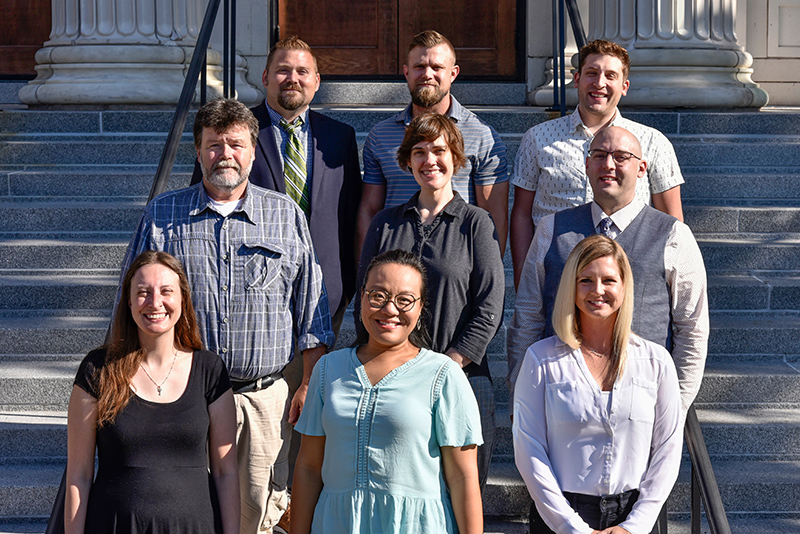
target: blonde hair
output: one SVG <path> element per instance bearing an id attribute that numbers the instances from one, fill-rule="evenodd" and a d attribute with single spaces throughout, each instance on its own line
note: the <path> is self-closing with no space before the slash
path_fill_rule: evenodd
<path id="1" fill-rule="evenodd" d="M 632 270 L 624 250 L 618 243 L 607 237 L 600 235 L 591 235 L 577 244 L 570 254 L 565 264 L 559 284 L 552 315 L 552 325 L 557 336 L 565 343 L 574 349 L 580 348 L 582 341 L 580 326 L 580 319 L 575 302 L 577 277 L 589 264 L 598 259 L 612 256 L 618 267 L 624 287 L 623 299 L 618 311 L 612 336 L 612 349 L 609 359 L 609 374 L 617 379 L 623 371 L 627 355 L 626 349 L 630 336 L 634 302 L 634 291 Z"/>

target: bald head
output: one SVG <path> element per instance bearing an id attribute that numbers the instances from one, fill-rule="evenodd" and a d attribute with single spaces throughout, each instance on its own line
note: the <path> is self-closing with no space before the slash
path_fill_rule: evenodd
<path id="1" fill-rule="evenodd" d="M 595 200 L 605 213 L 609 215 L 630 204 L 635 198 L 637 180 L 645 176 L 647 165 L 643 158 L 641 146 L 637 138 L 629 131 L 620 127 L 612 126 L 599 131 L 591 143 L 586 163 L 586 172 L 593 190 Z"/>

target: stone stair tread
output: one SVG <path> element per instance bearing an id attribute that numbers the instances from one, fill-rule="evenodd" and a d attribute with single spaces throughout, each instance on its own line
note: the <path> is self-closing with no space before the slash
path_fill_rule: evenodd
<path id="1" fill-rule="evenodd" d="M 96 286 L 103 285 L 118 285 L 119 281 L 118 274 L 106 272 L 89 272 L 77 274 L 62 274 L 55 272 L 41 271 L 24 274 L 6 274 L 0 268 L 0 286 L 26 286 L 34 284 L 39 285 L 65 286 L 86 285 L 92 285 Z"/>
<path id="2" fill-rule="evenodd" d="M 718 485 L 737 484 L 749 485 L 758 484 L 786 484 L 800 487 L 800 460 L 754 460 L 750 458 L 743 460 L 734 458 L 730 459 L 714 458 L 712 464 Z M 508 485 L 523 486 L 524 482 L 513 461 L 493 461 L 490 467 L 487 484 L 507 486 Z M 687 459 L 681 463 L 681 468 L 677 483 L 689 483 L 691 464 Z"/>
<path id="3" fill-rule="evenodd" d="M 42 425 L 60 427 L 66 427 L 67 421 L 67 413 L 64 409 L 57 411 L 22 411 L 16 412 L 0 411 L 0 433 L 11 428 L 23 428 L 32 425 Z"/>
<path id="4" fill-rule="evenodd" d="M 75 361 L 61 360 L 54 361 L 40 361 L 36 362 L 14 361 L 5 361 L 0 368 L 0 380 L 7 379 L 73 379 L 79 362 Z"/>
<path id="5" fill-rule="evenodd" d="M 0 470 L 0 488 L 19 487 L 57 486 L 63 473 L 64 465 L 41 463 L 43 464 L 33 464 L 25 462 L 18 463 L 6 463 Z"/>

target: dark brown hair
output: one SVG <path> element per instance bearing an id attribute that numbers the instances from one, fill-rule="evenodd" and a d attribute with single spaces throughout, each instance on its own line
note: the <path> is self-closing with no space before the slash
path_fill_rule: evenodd
<path id="1" fill-rule="evenodd" d="M 630 68 L 630 59 L 626 49 L 615 43 L 604 40 L 595 40 L 588 43 L 582 47 L 579 53 L 579 63 L 578 72 L 582 74 L 582 69 L 589 55 L 595 54 L 612 56 L 617 58 L 621 61 L 623 69 L 623 80 L 628 79 Z"/>
<path id="2" fill-rule="evenodd" d="M 201 147 L 203 128 L 210 128 L 219 135 L 238 125 L 246 126 L 250 132 L 250 136 L 253 147 L 257 144 L 259 128 L 258 120 L 254 116 L 247 106 L 237 100 L 220 98 L 207 103 L 199 109 L 196 115 L 193 130 L 194 142 L 197 149 Z"/>
<path id="3" fill-rule="evenodd" d="M 464 150 L 463 136 L 454 121 L 446 116 L 436 113 L 425 113 L 414 118 L 406 128 L 404 139 L 397 152 L 397 160 L 401 168 L 409 169 L 412 150 L 415 145 L 421 142 L 431 142 L 443 135 L 452 155 L 455 173 L 466 164 L 467 160 Z"/>
<path id="4" fill-rule="evenodd" d="M 319 73 L 317 59 L 310 46 L 296 35 L 281 40 L 274 44 L 271 48 L 268 55 L 266 64 L 265 71 L 269 71 L 270 66 L 274 58 L 275 53 L 280 50 L 289 50 L 304 51 L 310 54 L 314 61 L 314 68 L 316 73 Z"/>
<path id="5" fill-rule="evenodd" d="M 181 316 L 175 326 L 175 346 L 183 350 L 202 350 L 202 342 L 191 298 L 191 292 L 187 276 L 180 262 L 174 257 L 166 252 L 144 251 L 136 257 L 127 272 L 123 281 L 121 296 L 116 308 L 115 320 L 112 326 L 110 342 L 106 347 L 106 361 L 99 373 L 97 391 L 98 427 L 113 422 L 118 414 L 128 403 L 131 395 L 130 384 L 142 361 L 144 356 L 139 339 L 139 329 L 132 316 L 129 305 L 132 280 L 138 270 L 144 266 L 152 264 L 161 264 L 174 272 L 178 275 L 181 298 Z"/>

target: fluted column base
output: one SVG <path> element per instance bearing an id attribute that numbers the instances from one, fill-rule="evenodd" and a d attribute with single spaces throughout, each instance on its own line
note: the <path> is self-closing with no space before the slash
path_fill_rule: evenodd
<path id="1" fill-rule="evenodd" d="M 38 77 L 18 91 L 20 100 L 28 105 L 174 105 L 178 102 L 193 51 L 192 47 L 137 44 L 110 45 L 75 44 L 67 46 L 47 46 L 38 51 L 36 55 Z M 208 60 L 208 73 L 209 97 L 222 95 L 221 68 L 221 55 L 217 52 L 209 49 Z M 236 87 L 242 101 L 258 99 L 258 92 L 244 79 L 244 60 L 238 57 Z M 199 84 L 195 100 L 199 102 Z"/>

